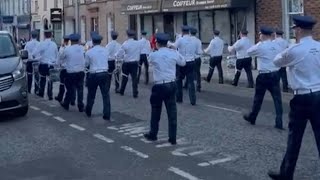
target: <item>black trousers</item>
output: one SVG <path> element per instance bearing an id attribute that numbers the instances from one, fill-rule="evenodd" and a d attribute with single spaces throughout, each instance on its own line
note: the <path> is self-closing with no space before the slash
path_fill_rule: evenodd
<path id="1" fill-rule="evenodd" d="M 186 82 L 188 83 L 188 87 L 190 102 L 193 105 L 197 104 L 196 103 L 196 97 L 194 79 L 194 72 L 195 62 L 193 61 L 186 63 L 186 66 L 180 67 L 182 66 L 177 66 L 177 72 L 176 70 L 177 76 L 177 92 L 176 94 L 177 102 L 181 103 L 182 101 L 183 103 L 183 80 L 186 76 Z"/>
<path id="2" fill-rule="evenodd" d="M 150 99 L 151 109 L 152 107 L 151 116 L 150 135 L 154 137 L 157 137 L 158 132 L 159 128 L 159 122 L 161 117 L 162 107 L 162 105 L 163 101 L 166 107 L 168 119 L 169 132 L 168 132 L 170 141 L 171 140 L 176 140 L 177 128 L 177 109 L 175 96 L 176 92 L 176 84 L 177 83 L 173 82 L 172 83 L 168 83 L 156 85 L 154 85 L 152 89 L 152 93 Z"/>
<path id="3" fill-rule="evenodd" d="M 87 111 L 90 115 L 91 114 L 95 99 L 96 95 L 97 88 L 99 87 L 101 92 L 103 103 L 103 115 L 108 119 L 110 119 L 110 101 L 109 88 L 107 87 L 110 87 L 110 80 L 108 77 L 108 72 L 104 72 L 100 73 L 90 73 L 90 74 L 88 78 L 88 91 L 87 98 L 86 113 Z"/>
<path id="4" fill-rule="evenodd" d="M 199 92 L 201 89 L 201 65 L 202 63 L 201 58 L 196 58 L 198 59 L 195 59 L 194 75 L 194 79 L 196 82 L 196 87 Z M 188 83 L 186 80 L 185 83 L 183 87 L 187 89 L 188 85 Z"/>
<path id="5" fill-rule="evenodd" d="M 248 83 L 248 87 L 252 88 L 254 84 L 253 80 L 252 69 L 252 58 L 250 57 L 251 58 L 237 59 L 236 64 L 236 68 L 237 72 L 236 73 L 233 81 L 233 85 L 237 86 L 240 78 L 242 69 L 244 69 L 247 75 Z"/>
<path id="6" fill-rule="evenodd" d="M 287 76 L 286 67 L 282 67 L 279 71 L 282 82 L 283 87 L 283 91 L 288 91 L 288 83 Z"/>
<path id="7" fill-rule="evenodd" d="M 33 78 L 35 78 L 34 87 L 34 91 L 36 95 L 39 90 L 39 75 L 34 73 L 33 66 L 32 64 L 37 61 L 28 61 L 26 65 L 27 76 L 28 84 L 28 92 L 31 93 L 32 86 L 33 80 Z"/>
<path id="8" fill-rule="evenodd" d="M 56 98 L 59 102 L 62 102 L 65 95 L 66 87 L 65 82 L 67 77 L 67 73 L 66 69 L 62 69 L 60 72 L 60 81 L 59 90 L 58 94 Z M 76 96 L 75 97 L 76 92 L 72 93 L 74 94 L 74 98 L 73 96 L 71 102 L 73 104 L 75 104 L 75 100 Z"/>
<path id="9" fill-rule="evenodd" d="M 302 95 L 295 95 L 293 99 L 292 99 L 290 103 L 289 124 L 289 132 L 287 145 L 287 149 L 283 160 L 281 166 L 281 175 L 285 177 L 285 180 L 293 180 L 294 174 L 295 169 L 298 158 L 303 137 L 306 126 L 309 119 L 313 130 L 317 145 L 320 158 L 320 113 L 319 109 L 320 105 L 320 92 L 315 92 L 310 94 Z"/>
<path id="10" fill-rule="evenodd" d="M 108 73 L 108 79 L 110 83 L 109 84 L 108 90 L 109 89 L 110 89 L 112 79 L 113 73 L 115 77 L 115 90 L 116 92 L 119 88 L 119 81 L 117 80 L 120 80 L 120 72 L 118 72 L 114 73 L 114 71 L 116 67 L 116 61 L 114 60 L 110 61 L 108 61 L 108 68 L 109 66 Z"/>
<path id="11" fill-rule="evenodd" d="M 129 75 L 131 76 L 132 80 L 132 82 L 133 96 L 136 97 L 138 96 L 138 83 L 137 79 L 138 67 L 138 63 L 137 61 L 135 62 L 124 62 L 122 66 L 122 74 L 123 72 L 121 86 L 120 90 L 120 94 L 124 95 L 125 90 L 128 80 Z"/>
<path id="12" fill-rule="evenodd" d="M 84 107 L 83 98 L 84 83 L 84 79 L 85 73 L 83 72 L 78 72 L 76 73 L 67 73 L 65 81 L 66 89 L 67 89 L 66 96 L 63 103 L 65 107 L 67 107 L 68 108 L 71 102 L 76 95 L 77 93 L 77 103 L 79 110 L 81 110 L 82 111 Z"/>
<path id="13" fill-rule="evenodd" d="M 140 56 L 139 67 L 138 78 L 138 82 L 139 84 L 141 74 L 142 66 L 143 64 L 145 68 L 145 84 L 148 84 L 149 82 L 149 65 L 148 61 L 147 56 L 146 54 L 141 54 Z"/>
<path id="14" fill-rule="evenodd" d="M 275 123 L 276 127 L 280 127 L 281 128 L 283 127 L 282 118 L 283 110 L 282 105 L 282 101 L 280 85 L 280 77 L 278 72 L 273 72 L 271 73 L 259 74 L 256 79 L 256 86 L 254 100 L 251 112 L 248 117 L 253 121 L 255 121 L 261 108 L 265 94 L 267 90 L 270 92 L 273 99 L 276 112 L 276 118 Z"/>
<path id="15" fill-rule="evenodd" d="M 222 61 L 222 56 L 217 56 L 215 57 L 211 57 L 210 59 L 210 63 L 209 72 L 207 77 L 207 81 L 210 82 L 212 78 L 214 71 L 215 67 L 217 67 L 219 76 L 219 83 L 222 84 L 223 84 L 223 74 L 222 63 L 221 65 Z"/>
<path id="16" fill-rule="evenodd" d="M 52 91 L 52 82 L 50 81 L 47 83 L 47 79 L 49 76 L 50 75 L 49 72 L 50 69 L 54 69 L 52 68 L 54 67 L 47 64 L 40 64 L 39 66 L 40 82 L 39 93 L 37 94 L 41 97 L 44 97 L 45 88 L 46 84 L 47 84 L 47 94 L 50 100 L 51 99 L 52 99 L 53 94 Z"/>

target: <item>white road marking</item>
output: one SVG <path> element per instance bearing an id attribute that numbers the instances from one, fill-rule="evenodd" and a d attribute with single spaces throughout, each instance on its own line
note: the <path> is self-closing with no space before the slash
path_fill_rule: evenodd
<path id="1" fill-rule="evenodd" d="M 85 131 L 85 128 L 82 127 L 75 124 L 70 124 L 69 126 L 80 131 Z"/>
<path id="2" fill-rule="evenodd" d="M 235 113 L 241 114 L 242 112 L 235 110 L 227 108 L 220 107 L 218 106 L 208 105 L 204 105 L 204 106 L 216 109 L 227 111 Z"/>
<path id="3" fill-rule="evenodd" d="M 140 127 L 142 128 L 138 128 L 126 133 L 123 134 L 128 135 L 133 135 L 137 134 L 144 133 L 148 132 L 150 130 L 146 127 Z"/>
<path id="4" fill-rule="evenodd" d="M 133 149 L 134 148 L 132 148 L 128 146 L 121 146 L 121 148 L 127 151 L 135 154 L 140 157 L 146 159 L 150 157 L 148 155 Z"/>
<path id="5" fill-rule="evenodd" d="M 172 150 L 172 155 L 179 156 L 188 156 L 188 154 L 186 153 L 181 153 L 184 151 L 192 149 L 197 149 L 200 147 L 194 146 L 190 146 L 192 147 L 188 147 L 178 148 L 173 151 Z"/>
<path id="6" fill-rule="evenodd" d="M 53 107 L 51 108 L 57 107 L 57 105 L 49 105 L 49 107 Z"/>
<path id="7" fill-rule="evenodd" d="M 130 123 L 132 124 L 124 124 L 118 129 L 122 130 L 135 127 L 142 126 L 143 124 L 142 123 L 138 123 L 134 124 Z"/>
<path id="8" fill-rule="evenodd" d="M 108 143 L 114 143 L 114 140 L 108 138 L 100 134 L 94 134 L 94 138 L 95 137 L 99 139 Z"/>
<path id="9" fill-rule="evenodd" d="M 189 180 L 202 180 L 190 174 L 175 167 L 170 167 L 168 170 L 176 174 Z"/>
<path id="10" fill-rule="evenodd" d="M 140 140 L 145 143 L 149 144 L 153 142 L 151 141 L 146 140 L 148 139 L 143 138 L 140 139 Z"/>
<path id="11" fill-rule="evenodd" d="M 188 153 L 188 155 L 193 156 L 194 156 L 206 153 L 206 151 L 196 151 L 194 152 Z"/>
<path id="12" fill-rule="evenodd" d="M 35 106 L 30 106 L 31 109 L 38 111 L 41 109 Z"/>
<path id="13" fill-rule="evenodd" d="M 45 111 L 41 111 L 41 113 L 47 116 L 52 116 L 53 114 L 49 112 Z"/>
<path id="14" fill-rule="evenodd" d="M 53 118 L 60 122 L 66 122 L 66 120 L 60 117 L 56 116 Z"/>
<path id="15" fill-rule="evenodd" d="M 227 162 L 236 160 L 238 157 L 239 156 L 231 156 L 221 159 L 214 160 L 207 162 L 199 163 L 198 166 L 205 167 L 211 165 L 213 166 L 214 165 Z"/>
<path id="16" fill-rule="evenodd" d="M 141 137 L 145 134 L 142 133 L 137 135 L 133 135 L 129 136 L 132 138 L 136 138 Z"/>
<path id="17" fill-rule="evenodd" d="M 120 130 L 114 126 L 110 126 L 108 127 L 107 128 L 107 129 L 114 130 Z"/>

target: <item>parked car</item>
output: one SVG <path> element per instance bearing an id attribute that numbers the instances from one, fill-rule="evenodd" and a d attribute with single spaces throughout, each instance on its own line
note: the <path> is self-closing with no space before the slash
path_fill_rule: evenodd
<path id="1" fill-rule="evenodd" d="M 0 31 L 0 112 L 5 112 L 9 111 L 14 113 L 19 116 L 25 116 L 28 112 L 28 108 L 29 106 L 28 101 L 27 80 L 25 68 L 23 61 L 28 59 L 28 52 L 24 50 L 19 52 L 10 33 L 5 31 Z"/>

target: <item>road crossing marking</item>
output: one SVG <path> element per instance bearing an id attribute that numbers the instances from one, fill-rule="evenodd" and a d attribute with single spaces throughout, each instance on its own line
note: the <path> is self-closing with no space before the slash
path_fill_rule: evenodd
<path id="1" fill-rule="evenodd" d="M 41 111 L 41 113 L 47 116 L 52 116 L 53 114 L 49 112 L 45 111 Z"/>
<path id="2" fill-rule="evenodd" d="M 82 127 L 75 124 L 70 124 L 69 126 L 80 131 L 85 131 L 85 128 Z"/>
<path id="3" fill-rule="evenodd" d="M 180 176 L 186 178 L 184 179 L 193 180 L 202 180 L 184 171 L 179 169 L 179 168 L 174 167 L 170 167 L 168 170 Z"/>
<path id="4" fill-rule="evenodd" d="M 127 151 L 135 154 L 140 157 L 146 159 L 150 157 L 148 155 L 138 151 L 128 146 L 121 146 L 121 148 Z"/>
<path id="5" fill-rule="evenodd" d="M 137 135 L 133 135 L 129 136 L 132 138 L 136 138 L 141 137 L 145 134 L 142 133 Z"/>
<path id="6" fill-rule="evenodd" d="M 217 106 L 209 105 L 204 105 L 204 106 L 216 109 L 227 111 L 240 114 L 243 113 L 241 111 L 233 110 L 234 109 L 225 108 Z"/>
<path id="7" fill-rule="evenodd" d="M 53 118 L 60 122 L 65 122 L 67 121 L 62 118 L 57 116 L 56 116 Z"/>
<path id="8" fill-rule="evenodd" d="M 108 143 L 114 143 L 114 140 L 108 138 L 100 134 L 94 134 L 94 138 L 95 137 L 99 139 Z"/>
<path id="9" fill-rule="evenodd" d="M 171 147 L 173 145 L 170 143 L 162 143 L 164 144 L 160 144 L 156 145 L 156 149 L 157 148 Z M 189 143 L 183 138 L 179 139 L 177 141 L 178 146 L 179 145 L 185 145 Z"/>
<path id="10" fill-rule="evenodd" d="M 171 155 L 180 156 L 187 156 L 191 154 L 193 154 L 197 152 L 201 152 L 199 151 L 198 151 L 190 153 L 183 153 L 183 151 L 191 150 L 191 149 L 195 150 L 200 148 L 197 146 L 191 146 L 189 147 L 178 148 L 171 152 L 173 154 Z M 204 152 L 203 150 L 202 152 Z"/>
<path id="11" fill-rule="evenodd" d="M 120 130 L 114 126 L 110 126 L 108 127 L 107 128 L 107 129 L 114 130 Z"/>
<path id="12" fill-rule="evenodd" d="M 41 109 L 35 106 L 30 106 L 31 109 L 38 111 Z"/>
<path id="13" fill-rule="evenodd" d="M 197 151 L 189 153 L 188 154 L 188 155 L 193 156 L 195 156 L 206 153 L 206 151 L 200 150 L 201 151 Z"/>
<path id="14" fill-rule="evenodd" d="M 203 167 L 209 166 L 212 165 L 212 166 L 218 164 L 227 162 L 232 161 L 233 161 L 239 158 L 238 156 L 230 156 L 225 158 L 213 160 L 208 162 L 199 163 L 198 166 Z"/>

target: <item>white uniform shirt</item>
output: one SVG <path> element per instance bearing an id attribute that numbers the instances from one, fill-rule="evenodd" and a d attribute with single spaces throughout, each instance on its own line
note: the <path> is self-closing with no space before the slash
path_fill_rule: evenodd
<path id="1" fill-rule="evenodd" d="M 198 50 L 197 45 L 198 44 L 194 42 L 190 35 L 183 35 L 182 37 L 177 40 L 174 44 L 175 48 L 177 48 L 179 53 L 185 58 L 186 62 L 194 61 Z"/>
<path id="2" fill-rule="evenodd" d="M 241 39 L 237 41 L 234 45 L 229 47 L 228 50 L 231 52 L 236 51 L 236 55 L 237 59 L 242 59 L 250 57 L 247 52 L 247 50 L 253 46 L 253 45 L 249 39 L 248 37 L 242 37 Z"/>
<path id="3" fill-rule="evenodd" d="M 267 41 L 260 42 L 248 49 L 248 51 L 247 51 L 250 56 L 254 56 L 257 57 L 257 65 L 259 66 L 256 68 L 260 71 L 272 71 L 270 72 L 278 71 L 280 68 L 274 65 L 273 61 L 277 54 L 278 54 L 281 52 L 281 48 L 276 43 L 271 41 L 272 40 L 265 40 Z"/>
<path id="4" fill-rule="evenodd" d="M 197 46 L 197 52 L 195 56 L 195 58 L 200 58 L 203 53 L 202 47 L 202 43 L 200 39 L 199 39 L 195 36 L 191 36 L 191 37 L 195 44 L 196 42 Z"/>
<path id="5" fill-rule="evenodd" d="M 32 40 L 26 43 L 24 50 L 26 50 L 28 53 L 28 59 L 31 60 L 35 60 L 33 57 L 33 53 L 36 49 L 38 46 L 40 42 L 35 39 L 32 39 Z"/>
<path id="6" fill-rule="evenodd" d="M 302 38 L 299 43 L 287 49 L 281 53 L 277 55 L 274 61 L 274 64 L 279 67 L 288 67 L 288 77 L 290 85 L 293 90 L 302 90 L 319 89 L 320 87 L 320 43 L 316 41 L 310 36 Z"/>
<path id="7" fill-rule="evenodd" d="M 121 46 L 122 45 L 115 40 L 113 40 L 107 44 L 106 47 L 106 48 L 110 54 L 109 55 L 108 59 L 109 61 L 116 60 L 116 53 L 120 50 Z"/>
<path id="8" fill-rule="evenodd" d="M 108 70 L 108 58 L 110 53 L 109 52 L 105 47 L 98 45 L 95 46 L 86 52 L 85 57 L 86 62 L 86 66 L 90 66 L 89 72 L 92 73 L 106 71 Z"/>
<path id="9" fill-rule="evenodd" d="M 151 45 L 149 41 L 150 40 L 148 40 L 144 37 L 143 37 L 138 41 L 142 44 L 141 45 L 142 50 L 141 48 L 141 54 L 145 54 L 148 55 L 152 52 Z"/>
<path id="10" fill-rule="evenodd" d="M 40 42 L 38 46 L 34 52 L 31 54 L 35 57 L 39 56 L 40 62 L 42 64 L 47 64 L 51 65 L 56 64 L 58 56 L 58 48 L 56 44 L 50 39 L 45 39 L 44 41 Z"/>
<path id="11" fill-rule="evenodd" d="M 216 36 L 216 37 L 213 38 L 215 39 L 212 39 L 207 49 L 205 49 L 205 51 L 207 54 L 208 52 L 211 57 L 223 56 L 224 42 L 220 37 Z"/>
<path id="12" fill-rule="evenodd" d="M 68 73 L 84 72 L 85 66 L 84 50 L 83 46 L 76 44 L 75 44 L 65 48 L 65 49 L 60 57 L 62 61 L 62 64 L 65 64 L 65 67 Z"/>
<path id="13" fill-rule="evenodd" d="M 125 62 L 132 62 L 139 61 L 140 59 L 141 46 L 140 42 L 131 38 L 124 42 L 121 47 L 116 56 L 117 56 L 117 58 L 125 60 L 123 61 Z"/>
<path id="14" fill-rule="evenodd" d="M 59 49 L 59 57 L 58 55 L 57 65 L 62 66 L 60 67 L 65 68 L 66 65 L 65 62 L 63 64 L 62 61 L 61 56 L 66 48 L 67 47 L 69 47 L 69 45 L 62 45 Z"/>
<path id="15" fill-rule="evenodd" d="M 186 62 L 182 55 L 175 50 L 174 50 L 167 48 L 160 48 L 159 50 L 151 53 L 149 57 L 149 61 L 153 66 L 153 78 L 155 83 L 159 82 L 168 81 L 174 81 L 176 77 L 176 65 L 182 66 L 186 66 Z"/>
<path id="16" fill-rule="evenodd" d="M 281 48 L 281 51 L 283 51 L 289 47 L 289 45 L 288 41 L 280 37 L 276 38 L 272 41 L 278 44 Z"/>

